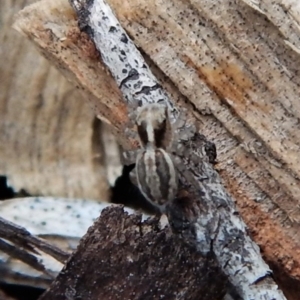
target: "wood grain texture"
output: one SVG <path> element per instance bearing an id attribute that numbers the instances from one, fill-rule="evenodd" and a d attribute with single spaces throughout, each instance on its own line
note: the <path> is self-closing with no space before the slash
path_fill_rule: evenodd
<path id="1" fill-rule="evenodd" d="M 298 154 L 299 146 L 298 114 L 299 110 L 297 98 L 299 95 L 298 80 L 295 66 L 300 63 L 299 57 L 285 45 L 276 28 L 248 7 L 231 1 L 214 2 L 196 1 L 190 3 L 186 1 L 177 1 L 175 5 L 170 1 L 135 2 L 131 1 L 122 6 L 121 2 L 111 0 L 110 2 L 125 27 L 133 37 L 135 41 L 173 81 L 182 93 L 190 99 L 200 111 L 209 111 L 239 143 L 248 152 L 255 157 L 290 196 L 290 206 L 283 209 L 296 224 L 300 214 L 294 210 L 298 203 L 297 196 L 299 192 L 298 178 L 300 166 Z M 286 74 L 293 71 L 295 75 L 291 78 Z M 259 35 L 263 30 L 264 38 Z M 277 205 L 288 205 L 284 202 Z M 295 67 L 290 71 L 292 63 Z"/>
<path id="2" fill-rule="evenodd" d="M 299 84 L 298 73 L 300 61 L 298 55 L 285 43 L 279 30 L 263 16 L 244 3 L 236 1 L 147 1 L 123 1 L 109 0 L 109 4 L 113 7 L 122 24 L 134 39 L 135 43 L 144 51 L 163 72 L 157 69 L 155 73 L 159 75 L 165 88 L 182 104 L 188 100 L 194 105 L 194 114 L 199 121 L 201 132 L 217 144 L 219 163 L 217 167 L 228 189 L 235 198 L 243 216 L 253 234 L 254 239 L 262 247 L 266 260 L 279 270 L 277 274 L 288 274 L 288 279 L 299 283 L 300 277 L 299 263 L 300 259 L 299 246 L 299 173 L 300 167 L 298 153 L 299 147 L 298 108 Z M 33 28 L 27 28 L 27 34 L 44 49 L 44 53 L 54 61 L 64 61 L 67 68 L 74 66 L 68 61 L 68 57 L 55 52 L 64 51 L 55 31 L 48 31 L 49 36 L 44 35 L 45 25 L 40 20 L 38 32 Z M 76 61 L 77 69 L 70 69 L 77 74 L 82 74 L 83 63 L 90 64 L 89 56 L 86 52 Z M 109 106 L 119 107 L 115 111 L 125 112 L 119 108 L 120 98 L 112 93 Z M 96 95 L 97 86 L 90 76 L 86 89 Z M 289 299 L 297 299 L 296 284 L 290 290 L 287 283 L 284 293 L 294 293 Z M 107 119 L 117 120 L 115 128 L 120 130 L 121 121 L 108 110 Z M 64 21 L 68 29 L 75 26 L 71 18 Z M 69 47 L 75 47 L 77 40 L 68 39 Z M 98 114 L 104 111 L 95 98 L 91 99 L 97 103 Z M 80 47 L 72 53 L 78 56 L 81 51 Z M 166 80 L 166 75 L 176 84 Z M 100 94 L 107 92 L 104 87 Z M 85 45 L 82 38 L 79 44 Z M 59 18 L 54 18 L 55 22 L 59 22 Z M 49 43 L 54 37 L 55 43 Z M 68 74 L 71 79 L 75 75 Z"/>
<path id="3" fill-rule="evenodd" d="M 106 179 L 96 154 L 100 149 L 92 150 L 93 122 L 94 116 L 90 107 L 86 102 L 82 101 L 82 96 L 55 68 L 50 65 L 24 37 L 11 28 L 14 14 L 26 5 L 35 1 L 12 1 L 6 0 L 1 3 L 0 53 L 2 58 L 0 64 L 0 174 L 7 175 L 11 184 L 16 190 L 23 189 L 34 195 L 46 195 L 72 197 L 82 197 L 105 200 L 107 195 L 107 188 Z"/>
<path id="4" fill-rule="evenodd" d="M 179 178 L 179 189 L 185 189 L 183 193 L 177 193 L 177 197 L 166 207 L 166 213 L 171 226 L 174 233 L 180 236 L 195 249 L 204 255 L 213 252 L 220 266 L 242 299 L 286 299 L 270 275 L 271 271 L 262 258 L 258 246 L 250 239 L 244 223 L 236 210 L 233 200 L 226 191 L 220 181 L 219 175 L 210 163 L 211 157 L 213 162 L 216 156 L 215 147 L 202 135 L 197 132 L 195 125 L 182 116 L 182 125 L 174 128 L 174 132 L 176 143 L 172 144 L 172 152 Z M 129 111 L 129 115 L 132 122 L 139 122 L 134 109 L 139 105 L 142 110 L 156 107 L 154 103 L 163 103 L 170 108 L 170 113 L 176 120 L 177 109 L 172 101 L 153 77 L 151 72 L 135 46 L 105 1 L 101 0 L 89 2 L 75 0 L 71 3 L 79 18 L 78 22 L 79 26 L 91 39 L 100 53 L 104 63 L 109 69 L 123 95 Z M 127 131 L 126 136 L 130 137 Z"/>
<path id="5" fill-rule="evenodd" d="M 285 267 L 290 270 L 291 265 L 299 281 L 299 244 L 300 240 L 299 229 L 300 216 L 299 209 L 299 140 L 299 79 L 298 74 L 300 58 L 285 42 L 278 28 L 250 7 L 239 1 L 153 1 L 130 1 L 125 3 L 117 0 L 109 0 L 109 4 L 113 7 L 122 24 L 133 38 L 136 44 L 143 49 L 158 66 L 177 86 L 180 92 L 194 104 L 199 118 L 203 123 L 200 131 L 216 143 L 218 150 L 219 168 L 224 180 L 228 183 L 228 172 L 233 175 L 231 185 L 235 187 L 230 189 L 240 207 L 244 207 L 245 203 L 239 200 L 241 194 L 245 194 L 249 200 L 247 209 L 243 209 L 243 215 L 246 219 L 259 211 L 262 219 L 267 218 L 281 229 L 283 240 L 277 245 L 276 250 L 269 249 L 271 255 L 286 257 L 290 261 Z M 267 235 L 261 230 L 256 237 L 262 247 L 270 239 L 277 240 L 277 236 L 271 232 Z M 285 249 L 286 244 L 294 250 L 287 257 Z M 258 211 L 253 209 L 251 202 L 259 207 Z"/>
<path id="6" fill-rule="evenodd" d="M 283 36 L 284 41 L 291 49 L 300 54 L 300 44 L 299 40 L 300 28 L 300 6 L 298 0 L 286 0 L 282 1 L 278 0 L 274 1 L 260 0 L 241 0 L 256 10 L 260 13 L 264 15 L 276 26 Z"/>

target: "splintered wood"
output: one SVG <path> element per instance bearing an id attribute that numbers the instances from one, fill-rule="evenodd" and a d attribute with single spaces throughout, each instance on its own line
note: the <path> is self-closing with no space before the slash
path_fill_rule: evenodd
<path id="1" fill-rule="evenodd" d="M 266 259 L 272 266 L 283 290 L 289 299 L 296 299 L 300 292 L 296 284 L 291 289 L 291 283 L 300 282 L 300 230 L 300 207 L 298 197 L 300 191 L 299 124 L 299 80 L 300 58 L 295 48 L 299 49 L 296 37 L 298 33 L 294 27 L 279 26 L 278 19 L 282 17 L 265 4 L 258 12 L 242 1 L 173 1 L 165 0 L 158 1 L 134 0 L 128 1 L 108 0 L 122 25 L 138 45 L 175 85 L 169 82 L 159 70 L 155 71 L 162 80 L 162 84 L 181 105 L 187 100 L 195 106 L 194 113 L 199 122 L 201 133 L 216 143 L 218 154 L 218 169 L 225 185 L 235 199 L 244 219 L 250 228 L 254 239 L 260 246 Z M 67 77 L 82 89 L 93 104 L 97 113 L 109 123 L 113 124 L 117 134 L 124 145 L 122 125 L 126 123 L 125 117 L 126 107 L 121 104 L 121 95 L 114 82 L 97 58 L 90 55 L 93 48 L 78 30 L 75 18 L 66 2 L 57 0 L 50 4 L 43 1 L 28 8 L 19 14 L 15 27 L 35 42 L 45 55 L 61 69 Z M 299 21 L 299 6 L 291 6 L 292 0 L 281 5 L 288 8 L 290 20 Z"/>

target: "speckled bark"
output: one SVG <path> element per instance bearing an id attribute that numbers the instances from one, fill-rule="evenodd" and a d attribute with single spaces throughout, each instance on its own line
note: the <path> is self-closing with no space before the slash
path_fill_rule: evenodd
<path id="1" fill-rule="evenodd" d="M 215 300 L 223 298 L 225 291 L 226 281 L 225 277 L 217 266 L 216 261 L 210 256 L 204 257 L 192 249 L 186 246 L 175 236 L 171 234 L 168 228 L 159 230 L 159 220 L 149 220 L 142 223 L 139 215 L 128 215 L 119 207 L 105 209 L 100 217 L 88 231 L 81 241 L 79 246 L 49 289 L 39 300 L 86 299 L 92 300 L 101 299 L 190 299 Z"/>
<path id="2" fill-rule="evenodd" d="M 299 1 L 295 0 L 277 0 L 273 1 L 263 0 L 238 0 L 244 2 L 248 4 L 248 5 L 267 17 L 278 29 L 281 33 L 284 38 L 284 43 L 294 51 L 300 54 L 300 40 L 299 42 L 300 28 L 299 26 L 300 22 L 300 8 Z"/>

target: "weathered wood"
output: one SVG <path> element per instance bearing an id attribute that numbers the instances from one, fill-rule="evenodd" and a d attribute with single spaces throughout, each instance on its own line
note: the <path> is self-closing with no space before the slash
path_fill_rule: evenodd
<path id="1" fill-rule="evenodd" d="M 298 155 L 298 145 L 299 137 L 293 128 L 298 128 L 299 82 L 297 74 L 300 62 L 299 58 L 285 43 L 291 35 L 286 34 L 284 40 L 275 27 L 262 16 L 254 12 L 244 4 L 233 1 L 134 1 L 126 2 L 110 0 L 111 4 L 122 24 L 134 39 L 135 43 L 144 50 L 166 75 L 170 77 L 180 90 L 195 106 L 202 115 L 197 115 L 202 122 L 201 132 L 216 142 L 219 163 L 217 167 L 221 172 L 222 178 L 234 196 L 257 240 L 264 251 L 265 256 L 291 275 L 291 282 L 287 285 L 295 287 L 294 296 L 296 300 L 299 292 L 292 283 L 294 278 L 300 279 L 299 222 L 299 183 L 296 170 L 299 166 Z M 288 5 L 289 0 L 279 5 L 289 8 L 284 13 L 291 11 L 297 25 L 297 5 Z M 275 230 L 264 231 L 264 225 Z M 290 31 L 294 35 L 293 27 L 286 26 Z M 264 10 L 270 14 L 276 11 Z M 292 289 L 288 288 L 286 293 L 290 293 Z"/>
<path id="2" fill-rule="evenodd" d="M 296 227 L 292 234 L 296 232 L 299 215 L 297 198 L 299 188 L 297 171 L 300 167 L 297 149 L 299 140 L 297 122 L 299 107 L 298 99 L 299 95 L 299 81 L 297 75 L 297 66 L 300 62 L 300 57 L 287 46 L 275 27 L 244 4 L 233 1 L 192 1 L 190 6 L 186 1 L 151 1 L 131 1 L 124 4 L 113 0 L 109 2 L 115 10 L 123 25 L 133 37 L 135 41 L 172 80 L 183 94 L 201 111 L 212 114 L 229 132 L 232 136 L 240 141 L 240 145 L 236 145 L 225 134 L 225 142 L 222 151 L 234 156 L 234 163 L 238 158 L 250 167 L 252 162 L 242 156 L 245 150 L 261 164 L 260 171 L 276 180 L 281 187 L 280 193 L 276 195 L 273 188 L 270 192 L 266 183 L 261 181 L 261 176 L 255 176 L 249 172 L 254 180 L 274 201 L 287 215 L 290 221 L 287 225 L 282 214 L 281 224 Z M 210 132 L 215 136 L 223 134 L 220 130 Z M 199 22 L 183 22 L 193 18 Z M 211 119 L 205 126 L 214 125 Z M 170 53 L 166 58 L 162 53 Z M 169 27 L 168 31 L 160 30 Z"/>
<path id="3" fill-rule="evenodd" d="M 286 0 L 282 1 L 276 0 L 271 2 L 266 0 L 240 0 L 246 3 L 251 7 L 267 17 L 278 29 L 284 37 L 283 41 L 287 45 L 293 50 L 299 54 L 300 54 L 300 43 L 299 39 L 300 31 L 300 8 L 298 0 Z"/>
<path id="4" fill-rule="evenodd" d="M 5 239 L 14 243 L 18 246 L 35 253 L 35 247 L 46 253 L 50 255 L 59 261 L 63 263 L 67 259 L 69 255 L 54 246 L 50 245 L 44 241 L 36 237 L 31 235 L 26 229 L 18 226 L 0 217 L 0 237 Z"/>
<path id="5" fill-rule="evenodd" d="M 13 18 L 16 13 L 25 6 L 36 1 L 33 0 L 19 1 L 3 0 L 1 4 L 0 17 L 1 21 L 0 32 L 1 55 L 0 70 L 0 174 L 8 176 L 10 184 L 18 191 L 24 188 L 30 195 L 41 195 L 65 197 L 85 197 L 105 200 L 107 196 L 107 183 L 98 157 L 99 149 L 92 149 L 93 122 L 94 116 L 90 107 L 86 102 L 81 101 L 82 97 L 78 91 L 44 58 L 40 55 L 33 45 L 12 28 Z"/>
<path id="6" fill-rule="evenodd" d="M 245 77 L 244 70 L 250 69 L 250 74 L 256 74 L 257 80 L 264 82 L 275 70 L 279 74 L 283 70 L 296 73 L 297 68 L 292 65 L 298 61 L 296 56 L 284 46 L 274 27 L 258 14 L 245 6 L 232 2 L 222 2 L 223 6 L 218 4 L 207 12 L 205 3 L 197 6 L 196 16 L 201 18 L 199 37 L 205 38 L 198 47 L 194 43 L 190 28 L 196 26 L 197 22 L 188 24 L 182 21 L 177 23 L 173 21 L 176 9 L 180 12 L 192 12 L 178 0 L 171 14 L 166 13 L 156 19 L 160 11 L 166 12 L 164 4 L 169 2 L 163 1 L 155 6 L 156 2 L 131 2 L 112 3 L 122 23 L 134 38 L 136 43 L 164 70 L 197 107 L 195 114 L 202 123 L 201 130 L 204 134 L 217 141 L 218 155 L 220 174 L 230 192 L 234 195 L 244 217 L 269 262 L 279 270 L 278 274 L 290 274 L 290 279 L 295 278 L 299 280 L 299 274 L 298 225 L 295 221 L 299 213 L 293 210 L 296 205 L 297 185 L 291 178 L 292 174 L 284 169 L 259 140 L 253 134 L 255 122 L 251 126 L 251 131 L 247 128 L 248 124 L 241 123 L 239 118 L 228 107 L 232 96 L 244 89 L 243 84 Z M 49 32 L 50 36 L 45 35 L 45 21 L 49 15 L 44 15 L 34 6 L 30 16 L 38 28 L 32 28 L 31 23 L 24 24 L 23 30 L 49 54 L 56 63 L 73 67 L 75 58 L 77 68 L 73 68 L 74 73 L 81 74 L 85 63 L 89 61 L 89 56 L 83 60 L 73 55 L 71 60 L 59 54 L 65 50 L 64 44 L 57 38 L 61 28 L 64 36 L 68 36 L 59 16 L 51 15 L 51 21 L 55 24 L 60 24 L 55 31 Z M 269 105 L 274 105 L 271 99 L 253 84 L 250 90 L 258 102 L 254 105 L 250 102 L 242 102 L 240 108 L 255 111 L 259 106 L 259 101 L 267 101 Z M 204 74 L 195 70 L 189 63 L 189 52 L 204 58 L 214 57 L 217 67 L 208 62 Z M 290 81 L 283 72 L 283 78 L 277 77 L 267 82 L 272 95 L 282 92 L 284 86 L 288 86 Z M 157 69 L 156 73 L 162 80 L 163 84 L 180 104 L 187 100 L 180 95 L 176 89 Z M 86 81 L 89 85 L 90 92 L 96 94 L 101 83 L 96 80 L 97 76 L 92 76 L 90 72 Z M 285 293 L 295 293 L 293 299 L 297 299 L 296 285 L 290 286 L 285 280 Z M 221 65 L 222 61 L 238 58 L 241 54 L 240 65 Z M 119 100 L 111 94 L 110 103 L 118 111 Z M 226 52 L 211 53 L 217 51 L 223 45 L 231 53 L 227 60 Z M 275 117 L 271 114 L 253 120 L 261 120 Z M 70 30 L 76 28 L 72 20 L 67 27 Z M 280 46 L 270 51 L 269 43 Z M 68 9 L 60 3 L 59 7 L 68 13 Z M 109 110 L 107 115 L 112 121 L 114 117 Z M 78 43 L 69 39 L 69 46 Z M 220 99 L 227 100 L 226 106 L 221 103 Z M 261 59 L 255 64 L 252 57 Z M 209 87 L 217 91 L 217 95 L 210 91 Z M 168 35 L 165 30 L 159 30 L 164 27 L 169 29 Z M 220 19 L 214 12 L 223 14 Z M 222 39 L 217 40 L 219 31 Z M 199 111 L 203 114 L 212 113 L 212 115 L 200 115 Z M 243 33 L 242 40 L 237 33 Z M 296 92 L 291 85 L 290 92 Z M 267 32 L 263 37 L 259 32 Z M 209 46 L 204 47 L 206 39 Z M 120 129 L 118 121 L 115 126 Z M 192 19 L 187 16 L 183 20 Z M 227 27 L 226 22 L 232 22 Z M 180 49 L 175 49 L 178 43 Z M 292 80 L 298 80 L 296 75 Z M 186 56 L 179 56 L 182 52 Z M 264 64 L 265 60 L 271 64 Z M 96 112 L 102 114 L 101 109 Z M 294 96 L 289 99 L 298 99 Z M 269 147 L 267 139 L 265 143 Z M 149 4 L 151 9 L 146 8 Z M 279 58 L 280 64 L 276 63 Z M 246 42 L 247 47 L 243 47 Z M 269 76 L 264 76 L 268 72 Z"/>
<path id="7" fill-rule="evenodd" d="M 175 139 L 172 150 L 177 162 L 177 170 L 181 176 L 180 180 L 181 186 L 185 191 L 183 195 L 179 194 L 176 200 L 167 207 L 167 213 L 172 229 L 181 235 L 185 241 L 192 244 L 199 251 L 206 254 L 212 251 L 215 255 L 221 267 L 242 299 L 285 299 L 281 292 L 270 276 L 270 270 L 261 257 L 258 248 L 249 237 L 244 224 L 235 208 L 233 201 L 224 189 L 216 172 L 208 162 L 212 148 L 208 141 L 196 131 L 192 122 L 183 116 L 183 124 L 175 129 Z M 92 2 L 74 0 L 70 1 L 79 16 L 79 25 L 90 37 L 101 54 L 103 61 L 111 72 L 124 96 L 130 110 L 131 122 L 135 122 L 134 115 L 136 106 L 143 106 L 152 103 L 163 103 L 169 107 L 173 118 L 177 121 L 178 111 L 171 100 L 153 76 L 143 58 L 139 53 L 105 1 L 100 0 Z"/>
<path id="8" fill-rule="evenodd" d="M 127 214 L 119 207 L 104 209 L 101 215 L 80 242 L 79 246 L 48 291 L 39 300 L 82 299 L 94 300 L 99 299 L 160 299 L 164 298 L 169 299 L 222 299 L 226 291 L 225 276 L 220 271 L 213 257 L 204 257 L 192 249 L 186 246 L 175 236 L 171 234 L 169 228 L 159 229 L 159 219 L 151 219 L 142 223 L 140 216 Z"/>
<path id="9" fill-rule="evenodd" d="M 0 202 L 0 282 L 4 282 L 10 284 L 27 285 L 42 288 L 48 288 L 51 282 L 58 274 L 61 270 L 66 260 L 79 244 L 79 241 L 96 219 L 104 208 L 112 204 L 106 203 L 98 203 L 92 200 L 63 198 L 39 197 L 32 197 L 30 198 L 17 198 Z M 126 208 L 125 211 L 129 213 L 134 213 L 132 209 Z M 144 214 L 142 218 L 147 218 Z"/>

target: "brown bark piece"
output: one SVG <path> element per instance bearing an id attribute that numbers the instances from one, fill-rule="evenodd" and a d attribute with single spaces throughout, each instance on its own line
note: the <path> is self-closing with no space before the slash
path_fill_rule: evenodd
<path id="1" fill-rule="evenodd" d="M 222 299 L 225 292 L 226 280 L 212 257 L 203 257 L 190 248 L 186 246 L 175 236 L 170 233 L 169 228 L 159 229 L 159 219 L 151 219 L 142 223 L 140 216 L 126 214 L 121 207 L 113 207 L 104 210 L 101 216 L 88 231 L 81 241 L 79 246 L 48 291 L 39 300 L 82 299 L 199 299 Z"/>

